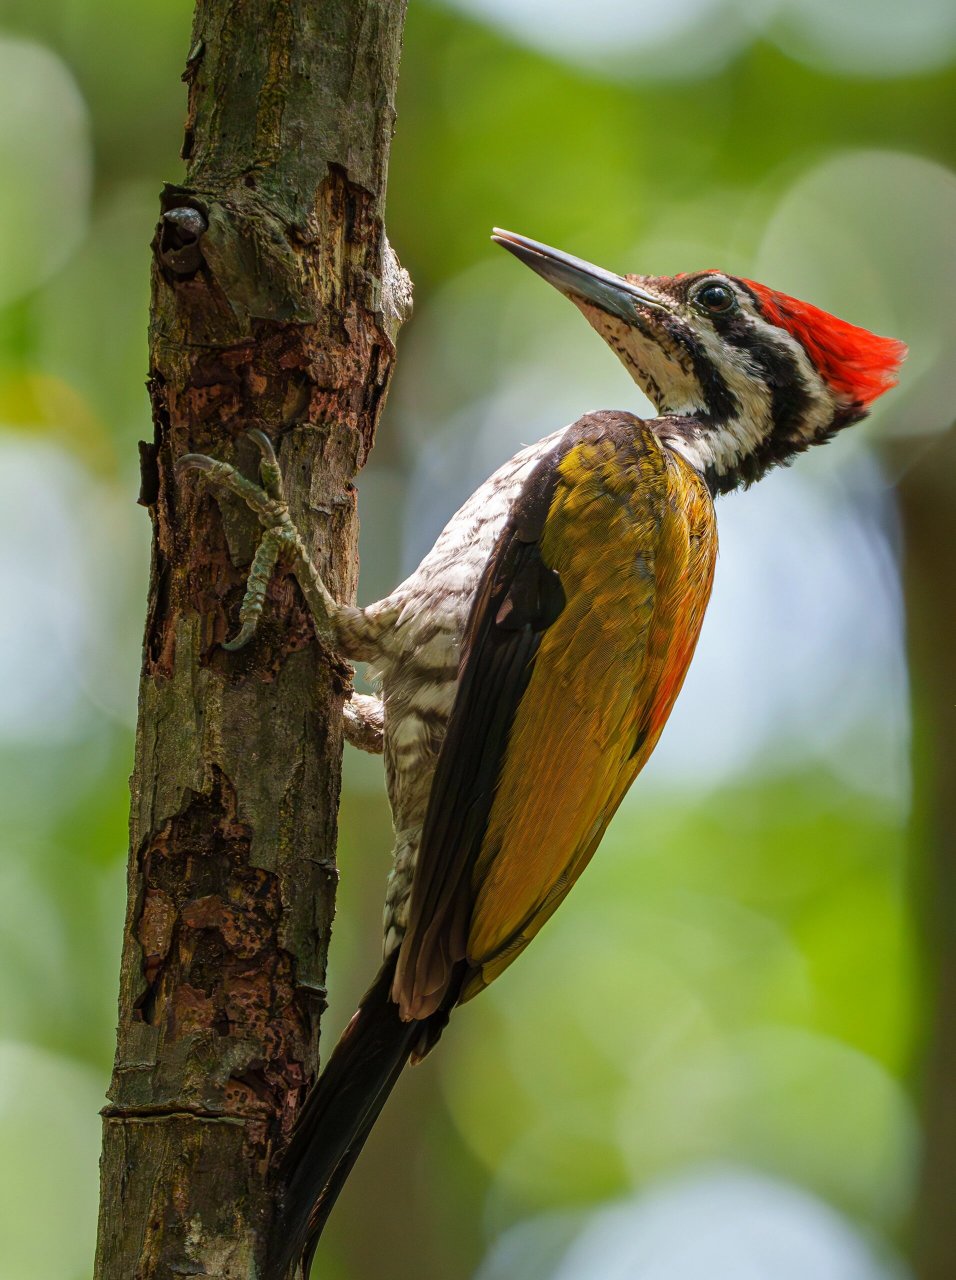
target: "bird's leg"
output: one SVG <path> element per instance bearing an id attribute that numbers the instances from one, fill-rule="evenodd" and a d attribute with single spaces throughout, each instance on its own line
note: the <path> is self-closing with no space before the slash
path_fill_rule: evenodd
<path id="1" fill-rule="evenodd" d="M 246 645 L 254 636 L 263 610 L 268 585 L 280 556 L 288 557 L 313 618 L 318 641 L 344 657 L 357 660 L 375 660 L 380 629 L 363 609 L 337 602 L 326 587 L 293 522 L 284 494 L 281 472 L 272 444 L 264 433 L 257 429 L 248 433 L 260 451 L 259 477 L 262 484 L 255 484 L 230 464 L 202 454 L 186 454 L 179 459 L 179 470 L 195 470 L 209 483 L 238 495 L 257 516 L 263 532 L 248 574 L 246 590 L 240 609 L 240 631 L 222 647 L 232 652 Z M 365 751 L 382 752 L 383 710 L 380 699 L 355 694 L 346 706 L 345 729 L 349 740 Z"/>

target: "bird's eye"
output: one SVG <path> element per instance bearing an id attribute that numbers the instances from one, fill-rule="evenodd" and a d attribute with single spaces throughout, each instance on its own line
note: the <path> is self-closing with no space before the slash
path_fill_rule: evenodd
<path id="1" fill-rule="evenodd" d="M 737 307 L 737 297 L 733 290 L 727 285 L 719 283 L 705 284 L 694 296 L 695 303 L 704 311 L 711 314 L 727 314 Z"/>

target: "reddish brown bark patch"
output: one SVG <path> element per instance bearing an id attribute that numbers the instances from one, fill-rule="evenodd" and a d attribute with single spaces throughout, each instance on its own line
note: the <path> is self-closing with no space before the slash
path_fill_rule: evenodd
<path id="1" fill-rule="evenodd" d="M 285 1110 L 289 1094 L 303 1084 L 308 1032 L 294 999 L 294 966 L 291 956 L 279 945 L 278 930 L 281 917 L 279 878 L 250 863 L 251 831 L 236 818 L 234 790 L 220 772 L 215 770 L 210 791 L 193 797 L 179 815 L 166 822 L 143 849 L 140 863 L 146 889 L 134 931 L 142 952 L 145 987 L 134 1016 L 157 1029 L 161 1043 L 190 1037 L 200 1057 L 202 1042 L 223 1036 L 236 1040 L 237 1073 L 224 1086 L 216 1108 L 228 1113 L 269 1117 Z M 249 1058 L 245 1045 L 258 1047 Z"/>

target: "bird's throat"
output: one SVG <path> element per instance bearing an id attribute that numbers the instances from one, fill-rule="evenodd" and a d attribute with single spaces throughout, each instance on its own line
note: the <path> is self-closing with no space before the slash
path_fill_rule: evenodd
<path id="1" fill-rule="evenodd" d="M 762 412 L 758 415 L 733 417 L 721 421 L 699 414 L 665 414 L 651 424 L 657 436 L 667 447 L 680 456 L 704 478 L 713 494 L 730 492 L 752 481 L 758 468 L 762 471 L 760 460 L 766 456 L 773 431 L 772 424 Z"/>

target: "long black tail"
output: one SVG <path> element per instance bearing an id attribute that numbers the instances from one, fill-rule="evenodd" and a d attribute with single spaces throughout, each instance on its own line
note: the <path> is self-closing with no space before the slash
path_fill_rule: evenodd
<path id="1" fill-rule="evenodd" d="M 403 1022 L 390 995 L 395 966 L 394 953 L 382 968 L 338 1042 L 298 1118 L 280 1173 L 285 1195 L 273 1235 L 274 1247 L 266 1272 L 266 1280 L 279 1280 L 301 1255 L 305 1277 L 326 1220 L 386 1100 L 413 1051 L 423 1038 L 424 1023 Z"/>

